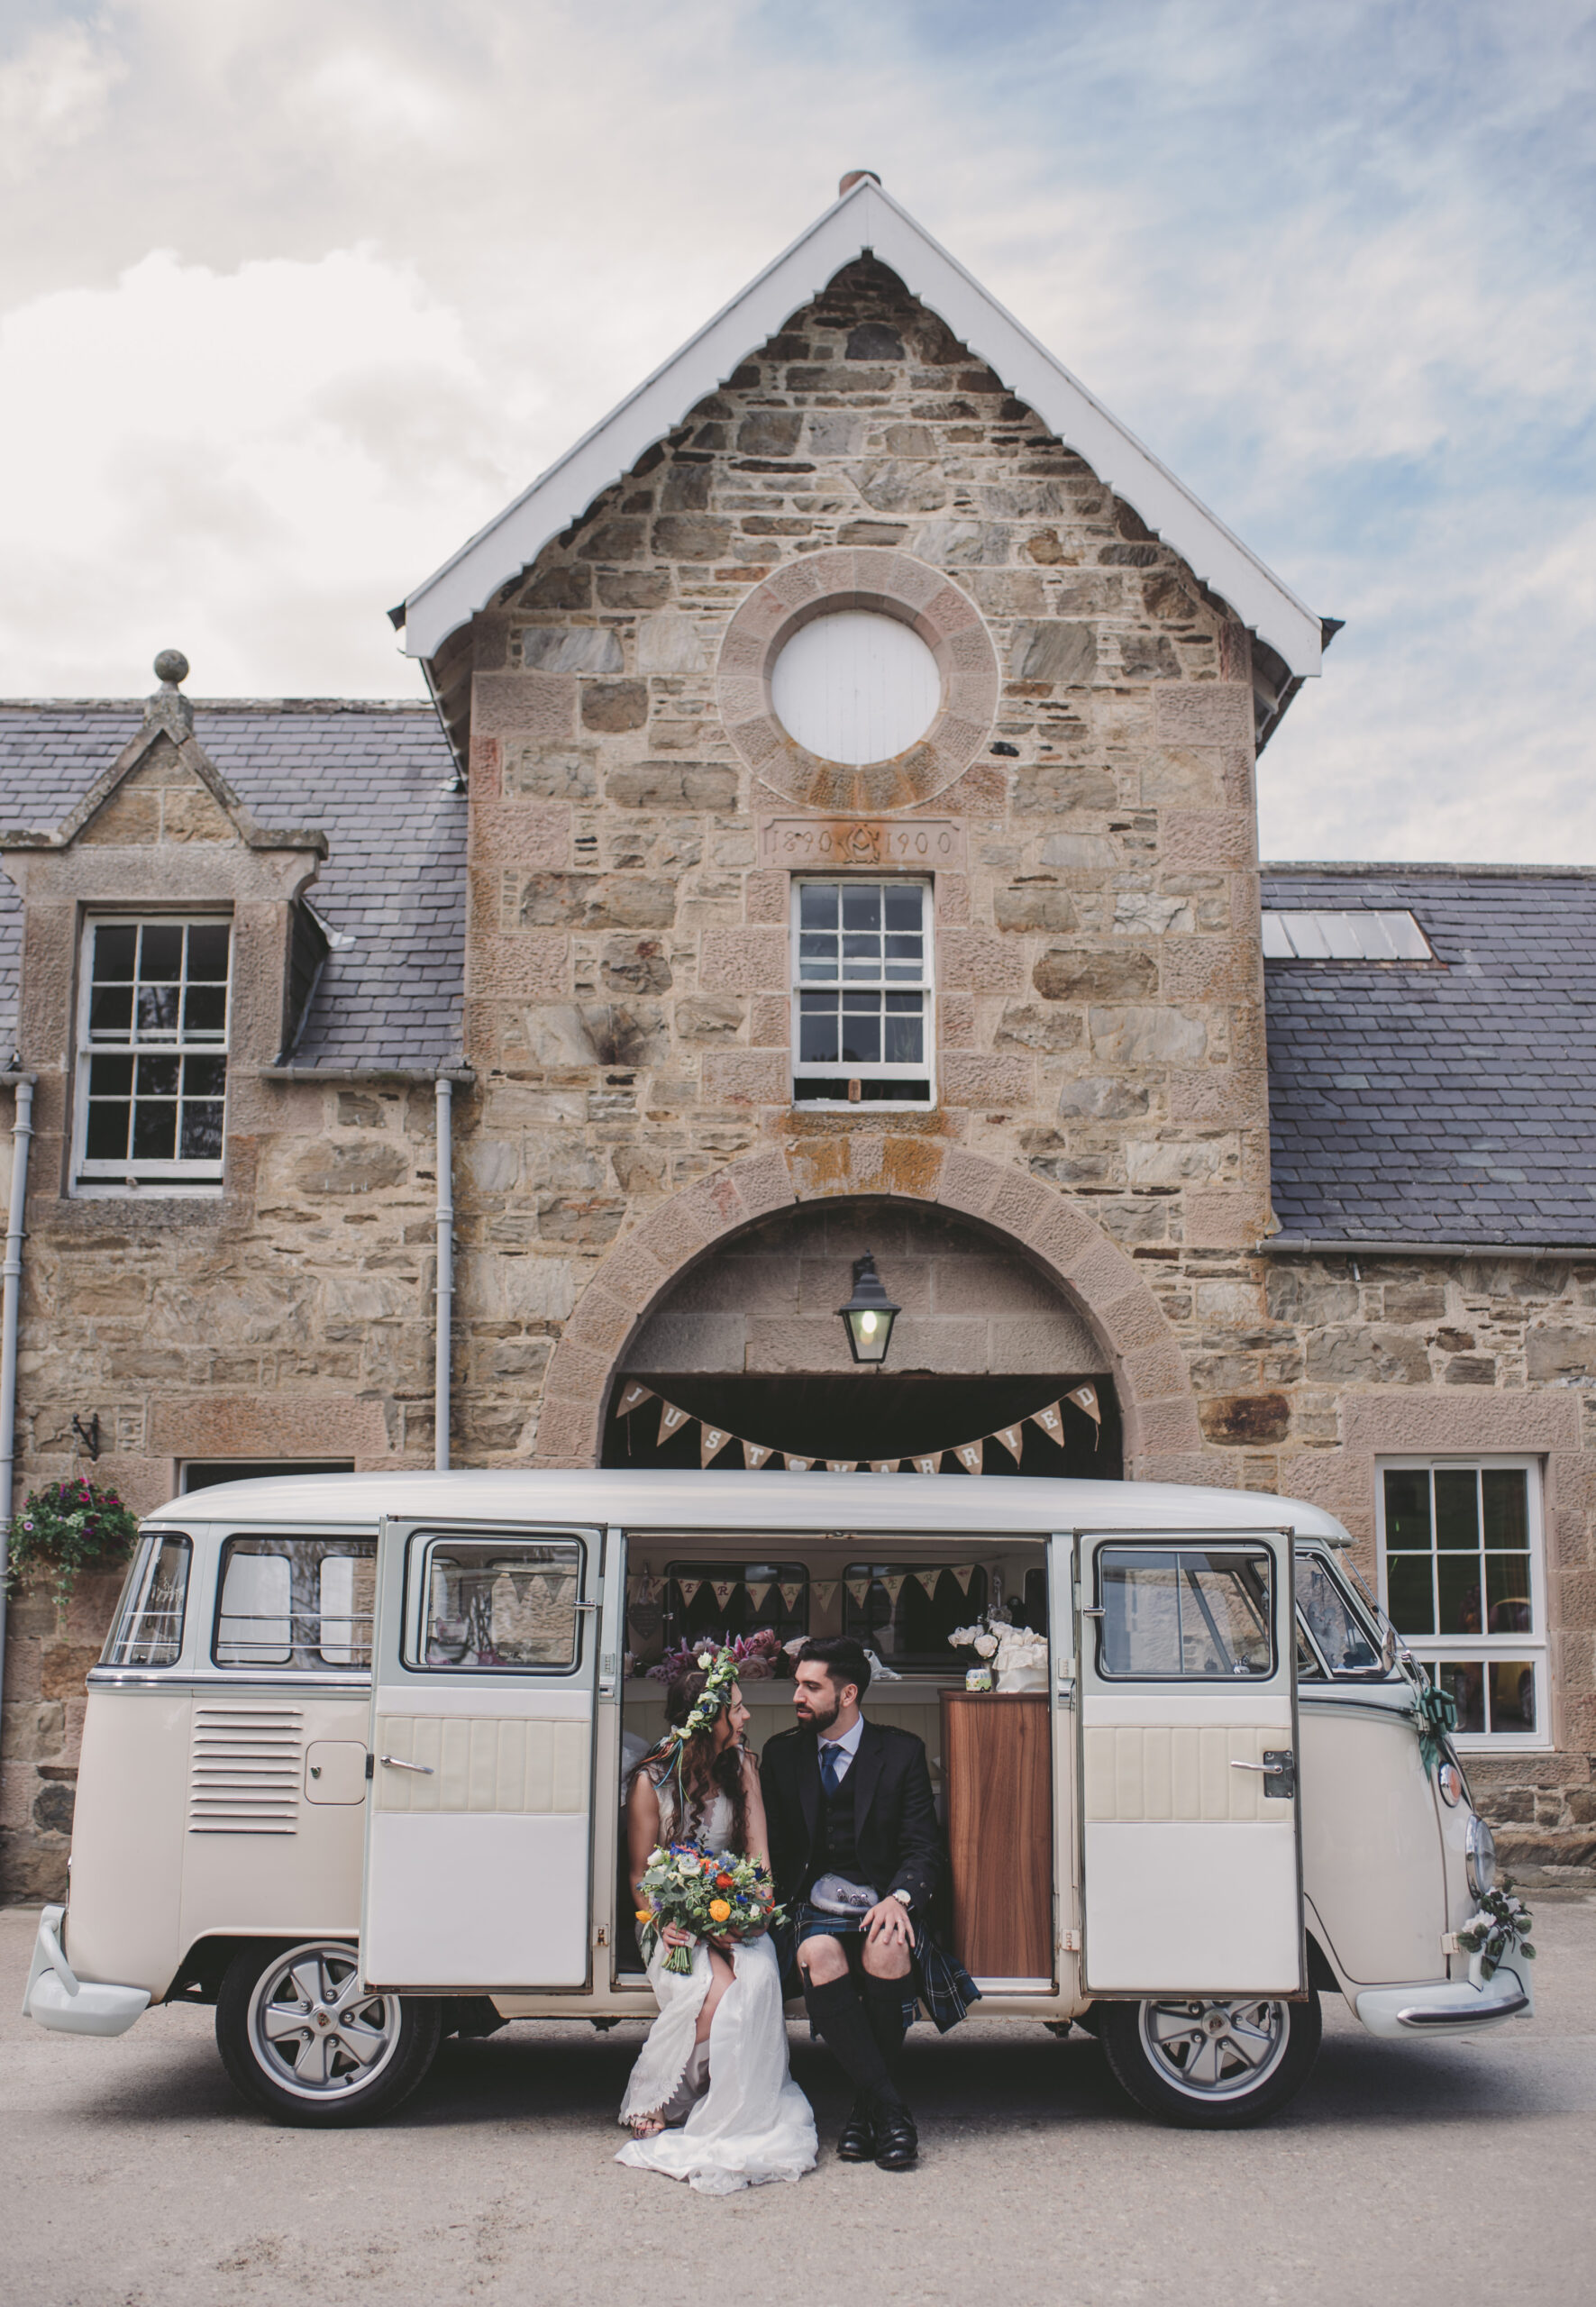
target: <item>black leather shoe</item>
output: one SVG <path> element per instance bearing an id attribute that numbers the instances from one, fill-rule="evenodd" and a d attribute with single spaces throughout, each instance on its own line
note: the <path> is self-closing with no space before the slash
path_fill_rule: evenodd
<path id="1" fill-rule="evenodd" d="M 862 2099 L 856 2101 L 838 2138 L 836 2151 L 839 2159 L 850 2162 L 863 2162 L 874 2159 L 877 2152 L 877 2140 L 875 2126 L 866 2102 Z"/>
<path id="2" fill-rule="evenodd" d="M 907 2107 L 899 2105 L 882 2108 L 875 2120 L 876 2165 L 885 2170 L 900 2171 L 913 2169 L 917 2162 L 917 2134 L 914 2120 Z"/>

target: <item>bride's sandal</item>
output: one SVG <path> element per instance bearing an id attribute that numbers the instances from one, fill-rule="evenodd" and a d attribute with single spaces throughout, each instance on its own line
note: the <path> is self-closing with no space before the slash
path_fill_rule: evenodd
<path id="1" fill-rule="evenodd" d="M 666 2119 L 661 2111 L 632 2116 L 629 2126 L 634 2138 L 643 2140 L 657 2136 L 666 2128 Z"/>

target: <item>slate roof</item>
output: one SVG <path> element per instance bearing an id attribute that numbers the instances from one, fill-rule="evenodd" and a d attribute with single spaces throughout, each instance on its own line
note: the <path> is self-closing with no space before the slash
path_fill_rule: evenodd
<path id="1" fill-rule="evenodd" d="M 1596 872 L 1377 864 L 1332 871 L 1295 864 L 1263 869 L 1265 908 L 1409 908 L 1429 937 L 1440 965 L 1270 962 L 1265 965 L 1274 1207 L 1285 1235 L 1322 1238 L 1596 1245 Z"/>
<path id="2" fill-rule="evenodd" d="M 195 703 L 195 735 L 261 825 L 323 829 L 331 851 L 309 895 L 317 914 L 355 944 L 330 953 L 290 1062 L 324 1069 L 460 1062 L 464 953 L 466 795 L 444 791 L 454 767 L 434 711 L 427 704 L 293 700 Z M 0 703 L 0 827 L 54 828 L 142 725 L 141 702 L 77 703 Z M 7 1050 L 14 1035 L 22 905 L 13 884 L 0 877 L 0 1036 Z"/>

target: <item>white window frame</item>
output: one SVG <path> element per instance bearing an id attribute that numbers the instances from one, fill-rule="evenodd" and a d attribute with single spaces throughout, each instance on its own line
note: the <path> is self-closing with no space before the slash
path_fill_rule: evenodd
<path id="1" fill-rule="evenodd" d="M 217 1198 L 223 1190 L 227 1098 L 223 1086 L 223 1153 L 214 1159 L 128 1160 L 120 1163 L 87 1156 L 91 1059 L 125 1053 L 136 1062 L 141 1054 L 219 1056 L 231 1064 L 232 995 L 236 953 L 236 923 L 231 911 L 221 908 L 180 912 L 114 910 L 85 914 L 79 930 L 74 1104 L 69 1195 L 76 1199 L 123 1199 L 153 1192 L 166 1198 Z M 133 1029 L 126 1041 L 91 1040 L 90 1016 L 93 988 L 93 940 L 98 929 L 116 927 L 226 927 L 229 934 L 224 1020 L 221 1040 L 186 1041 L 180 1027 L 170 1036 L 140 1042 Z"/>
<path id="2" fill-rule="evenodd" d="M 928 875 L 834 870 L 792 876 L 789 901 L 790 1055 L 795 1105 L 818 1111 L 851 1111 L 924 1112 L 936 1105 L 935 953 L 935 882 Z M 800 973 L 801 891 L 807 886 L 917 887 L 922 892 L 922 968 L 918 980 L 889 983 L 884 976 L 870 985 L 855 980 L 851 989 L 921 993 L 924 998 L 924 1060 L 917 1064 L 881 1062 L 871 1063 L 807 1063 L 801 1061 L 801 998 L 804 993 L 850 989 L 844 978 L 824 982 L 802 980 Z M 926 1099 L 886 1099 L 856 1101 L 846 1098 L 798 1099 L 795 1090 L 799 1081 L 841 1078 L 862 1081 L 871 1080 L 925 1081 L 928 1090 Z"/>
<path id="3" fill-rule="evenodd" d="M 1526 1473 L 1532 1634 L 1419 1637 L 1398 1631 L 1414 1657 L 1427 1665 L 1433 1662 L 1479 1663 L 1488 1666 L 1495 1660 L 1528 1659 L 1534 1670 L 1537 1729 L 1532 1733 L 1487 1731 L 1455 1734 L 1459 1751 L 1498 1753 L 1546 1750 L 1552 1747 L 1550 1656 L 1545 1563 L 1544 1463 L 1535 1454 L 1434 1453 L 1382 1455 L 1375 1461 L 1376 1518 L 1380 1602 L 1389 1616 L 1385 1482 L 1387 1471 L 1512 1470 Z"/>

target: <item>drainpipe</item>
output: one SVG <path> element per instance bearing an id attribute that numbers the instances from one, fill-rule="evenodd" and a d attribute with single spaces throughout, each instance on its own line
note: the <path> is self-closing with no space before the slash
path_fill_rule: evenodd
<path id="1" fill-rule="evenodd" d="M 452 1082 L 441 1075 L 436 1081 L 436 1166 L 437 1172 L 434 1396 L 435 1440 L 434 1466 L 441 1472 L 450 1467 L 450 1436 L 453 1229 L 451 1121 Z"/>
<path id="2" fill-rule="evenodd" d="M 14 1491 L 18 1341 L 24 1216 L 33 1093 L 36 1077 L 30 1073 L 12 1076 L 15 1101 L 10 1199 L 3 1263 L 3 1296 L 0 1299 L 0 1702 L 4 1698 L 7 1566 Z"/>

